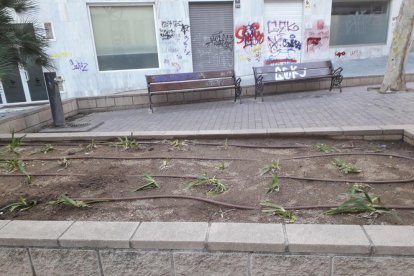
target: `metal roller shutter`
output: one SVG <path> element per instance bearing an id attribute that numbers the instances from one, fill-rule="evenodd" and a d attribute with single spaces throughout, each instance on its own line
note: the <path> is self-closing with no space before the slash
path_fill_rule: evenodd
<path id="1" fill-rule="evenodd" d="M 233 2 L 227 2 L 222 3 L 213 2 L 208 3 L 190 3 L 190 23 L 192 50 L 193 64 L 194 71 L 201 71 L 224 70 L 233 69 L 234 59 L 233 48 L 234 44 L 233 27 Z"/>
<path id="2" fill-rule="evenodd" d="M 303 16 L 303 1 L 299 0 L 265 0 L 265 4 L 264 21 L 267 47 L 265 53 L 265 63 L 269 65 L 273 65 L 300 62 L 301 60 L 301 53 L 303 42 L 302 20 Z"/>

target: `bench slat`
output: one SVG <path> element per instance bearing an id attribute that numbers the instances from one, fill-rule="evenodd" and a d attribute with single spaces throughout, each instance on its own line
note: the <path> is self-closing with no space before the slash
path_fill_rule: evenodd
<path id="1" fill-rule="evenodd" d="M 149 92 L 167 91 L 172 90 L 187 90 L 203 88 L 209 88 L 227 86 L 234 86 L 234 78 L 226 78 L 214 79 L 210 79 L 196 80 L 189 82 L 181 82 L 159 83 L 150 83 L 149 88 Z"/>
<path id="2" fill-rule="evenodd" d="M 147 75 L 146 77 L 148 85 L 149 84 L 156 83 L 177 82 L 182 81 L 199 80 L 216 78 L 220 78 L 233 77 L 234 75 L 234 71 L 232 70 L 223 70 L 219 71 L 208 71 L 204 72 L 184 73 L 171 74 L 151 75 Z"/>
<path id="3" fill-rule="evenodd" d="M 295 70 L 311 69 L 326 68 L 332 68 L 332 62 L 330 61 L 319 61 L 319 62 L 297 63 L 282 65 L 273 66 L 253 67 L 254 71 L 258 74 L 272 73 L 280 71 Z"/>
<path id="4" fill-rule="evenodd" d="M 229 89 L 233 88 L 234 90 L 235 86 L 233 85 L 229 85 L 231 86 L 227 86 L 209 87 L 204 88 L 188 89 L 170 90 L 163 91 L 151 92 L 151 94 L 155 95 L 160 94 L 164 94 L 182 92 L 192 92 L 203 91 L 219 89 L 224 91 L 224 89 Z"/>
<path id="5" fill-rule="evenodd" d="M 314 78 L 319 78 L 326 77 L 332 75 L 331 69 L 329 68 L 314 68 L 305 70 L 289 71 L 263 74 L 263 82 L 296 80 Z"/>

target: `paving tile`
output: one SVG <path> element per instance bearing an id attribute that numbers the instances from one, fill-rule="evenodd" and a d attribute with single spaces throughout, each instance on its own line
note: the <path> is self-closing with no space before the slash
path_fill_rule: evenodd
<path id="1" fill-rule="evenodd" d="M 202 222 L 143 222 L 131 239 L 131 248 L 164 249 L 203 249 L 208 228 L 208 223 Z"/>
<path id="2" fill-rule="evenodd" d="M 107 247 L 112 248 L 129 248 L 129 241 L 140 222 L 108 222 L 86 221 L 76 221 L 59 239 L 59 244 L 64 247 L 92 247 L 103 248 Z"/>
<path id="3" fill-rule="evenodd" d="M 282 224 L 265 224 L 243 223 L 212 223 L 210 228 L 207 247 L 211 250 L 234 251 L 247 251 L 258 252 L 262 251 L 275 252 L 284 252 L 285 248 L 285 240 Z"/>
<path id="4" fill-rule="evenodd" d="M 69 227 L 73 222 L 71 221 L 21 221 L 17 220 L 9 223 L 7 225 L 0 229 L 0 245 L 15 246 L 58 246 L 58 239 Z"/>
<path id="5" fill-rule="evenodd" d="M 356 225 L 327 225 L 305 224 L 300 224 L 290 225 L 286 225 L 289 248 L 289 252 L 312 253 L 351 253 L 368 254 L 370 251 L 370 243 L 361 227 Z"/>
<path id="6" fill-rule="evenodd" d="M 414 255 L 414 226 L 397 226 L 375 225 L 370 225 L 368 226 L 363 226 L 374 245 L 374 254 L 404 255 Z"/>

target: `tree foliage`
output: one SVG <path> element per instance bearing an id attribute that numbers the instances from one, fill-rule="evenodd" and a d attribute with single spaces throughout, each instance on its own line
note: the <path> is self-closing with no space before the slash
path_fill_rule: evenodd
<path id="1" fill-rule="evenodd" d="M 52 61 L 45 51 L 49 43 L 42 34 L 41 29 L 37 28 L 35 20 L 31 16 L 36 8 L 34 2 L 30 0 L 0 0 L 0 80 L 6 78 L 11 75 L 16 64 L 25 67 L 35 64 L 42 66 L 49 69 L 53 68 Z"/>

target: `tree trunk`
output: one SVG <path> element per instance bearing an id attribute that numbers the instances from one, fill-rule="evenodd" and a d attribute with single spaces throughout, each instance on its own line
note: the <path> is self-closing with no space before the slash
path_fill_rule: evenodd
<path id="1" fill-rule="evenodd" d="M 394 31 L 392 43 L 388 58 L 385 75 L 382 84 L 380 88 L 380 92 L 385 93 L 395 91 L 407 91 L 405 76 L 405 66 L 409 51 L 414 24 L 414 0 L 403 0 L 399 13 Z"/>

